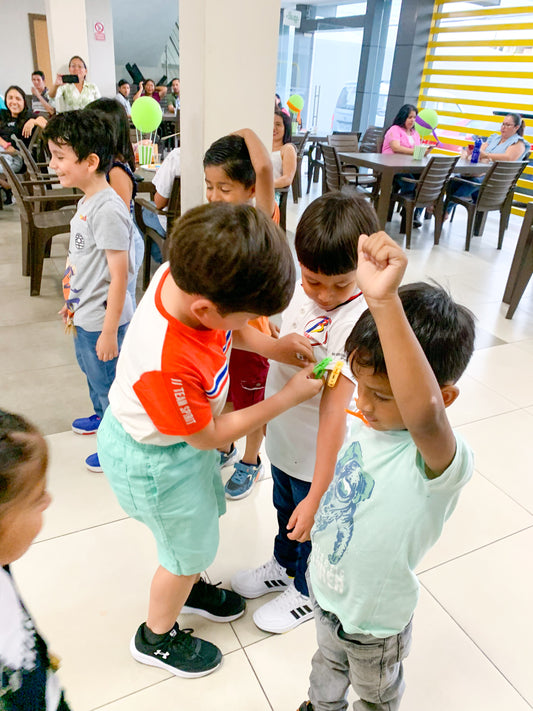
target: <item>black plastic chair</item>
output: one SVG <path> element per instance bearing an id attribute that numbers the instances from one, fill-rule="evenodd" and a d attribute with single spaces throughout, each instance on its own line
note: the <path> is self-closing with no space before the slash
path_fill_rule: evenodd
<path id="1" fill-rule="evenodd" d="M 505 303 L 509 304 L 509 308 L 506 315 L 506 319 L 511 319 L 527 286 L 533 271 L 533 203 L 529 203 L 527 206 L 509 275 L 502 300 Z"/>
<path id="2" fill-rule="evenodd" d="M 513 162 L 505 161 L 496 161 L 487 172 L 482 182 L 478 183 L 459 177 L 449 181 L 447 191 L 447 200 L 462 206 L 467 210 L 468 217 L 465 246 L 465 250 L 469 251 L 472 235 L 480 236 L 483 230 L 486 214 L 491 211 L 500 211 L 500 218 L 498 244 L 497 248 L 501 250 L 505 231 L 507 227 L 516 184 L 528 161 Z M 453 188 L 459 184 L 468 184 L 476 187 L 478 191 L 476 198 L 453 196 Z"/>
<path id="3" fill-rule="evenodd" d="M 418 180 L 411 178 L 402 178 L 402 182 L 410 183 L 416 188 L 414 194 L 407 194 L 400 192 L 392 193 L 389 211 L 391 214 L 396 201 L 403 206 L 400 233 L 406 235 L 406 248 L 410 248 L 414 211 L 416 207 L 434 207 L 435 225 L 434 244 L 438 245 L 444 217 L 444 198 L 447 183 L 454 169 L 459 157 L 435 156 L 430 159 Z"/>

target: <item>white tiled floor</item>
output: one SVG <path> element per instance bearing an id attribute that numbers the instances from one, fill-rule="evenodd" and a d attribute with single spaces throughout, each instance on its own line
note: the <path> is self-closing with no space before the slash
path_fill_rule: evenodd
<path id="1" fill-rule="evenodd" d="M 66 238 L 56 238 L 52 258 L 46 264 L 41 297 L 30 298 L 28 279 L 20 276 L 19 226 L 15 208 L 7 208 L 0 212 L 0 406 L 26 414 L 47 433 L 51 451 L 50 486 L 54 499 L 40 537 L 13 569 L 23 595 L 51 646 L 63 659 L 61 675 L 73 710 L 146 711 L 161 708 L 183 711 L 294 711 L 306 696 L 310 660 L 315 648 L 313 622 L 282 636 L 270 636 L 256 629 L 250 616 L 261 600 L 251 601 L 244 617 L 231 624 L 217 625 L 188 614 L 179 621 L 217 644 L 225 654 L 221 670 L 203 679 L 184 680 L 132 661 L 128 651 L 129 638 L 145 615 L 149 581 L 156 564 L 155 547 L 145 528 L 123 515 L 103 477 L 86 472 L 82 461 L 94 448 L 94 438 L 77 436 L 68 431 L 72 417 L 90 411 L 86 387 L 56 314 L 61 304 L 60 281 Z M 425 223 L 413 239 L 407 280 L 435 279 L 448 286 L 456 298 L 471 308 L 478 319 L 478 349 L 460 383 L 462 395 L 449 411 L 451 419 L 472 445 L 476 454 L 476 473 L 439 542 L 420 565 L 421 595 L 416 615 L 413 648 L 406 665 L 407 689 L 402 708 L 408 711 L 520 711 L 533 708 L 533 636 L 531 551 L 533 547 L 533 499 L 531 439 L 533 431 L 533 287 L 528 289 L 512 321 L 507 321 L 501 299 L 521 221 L 513 217 L 501 253 L 495 249 L 497 219 L 489 217 L 484 238 L 475 238 L 470 254 L 463 251 L 465 221 L 458 208 L 453 225 L 446 224 L 439 248 L 431 247 L 431 223 Z M 270 555 L 276 518 L 271 504 L 271 480 L 267 478 L 243 501 L 230 503 L 221 523 L 221 543 L 217 558 L 208 572 L 210 580 L 227 582 L 235 569 L 264 562 Z M 308 198 L 296 207 L 289 203 L 288 226 L 292 232 Z M 399 239 L 396 216 L 389 231 Z"/>

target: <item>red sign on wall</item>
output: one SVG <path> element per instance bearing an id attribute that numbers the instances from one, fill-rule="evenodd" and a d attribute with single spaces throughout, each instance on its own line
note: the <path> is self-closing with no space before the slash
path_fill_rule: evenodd
<path id="1" fill-rule="evenodd" d="M 104 27 L 103 23 L 99 22 L 96 22 L 94 26 L 94 32 L 95 40 L 100 41 L 105 41 L 105 36 Z"/>

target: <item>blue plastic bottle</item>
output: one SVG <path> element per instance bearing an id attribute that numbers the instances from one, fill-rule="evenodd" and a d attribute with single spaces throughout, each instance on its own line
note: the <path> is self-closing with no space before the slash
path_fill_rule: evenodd
<path id="1" fill-rule="evenodd" d="M 475 138 L 475 142 L 471 157 L 471 163 L 478 163 L 480 155 L 480 151 L 482 144 L 482 139 L 479 137 Z"/>

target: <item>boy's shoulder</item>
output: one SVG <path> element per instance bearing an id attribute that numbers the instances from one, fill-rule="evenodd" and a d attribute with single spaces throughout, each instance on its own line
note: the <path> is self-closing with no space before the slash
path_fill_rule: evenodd
<path id="1" fill-rule="evenodd" d="M 402 481 L 421 481 L 433 494 L 455 491 L 465 485 L 472 476 L 474 465 L 473 453 L 469 445 L 459 433 L 454 430 L 456 449 L 454 457 L 447 468 L 440 476 L 431 479 L 427 477 L 424 462 L 411 435 L 408 430 L 378 431 L 360 421 L 357 417 L 350 425 L 349 434 L 339 456 L 339 463 L 343 458 L 346 465 L 352 466 L 355 460 L 362 469 L 371 475 L 381 479 L 389 477 L 402 487 Z"/>

